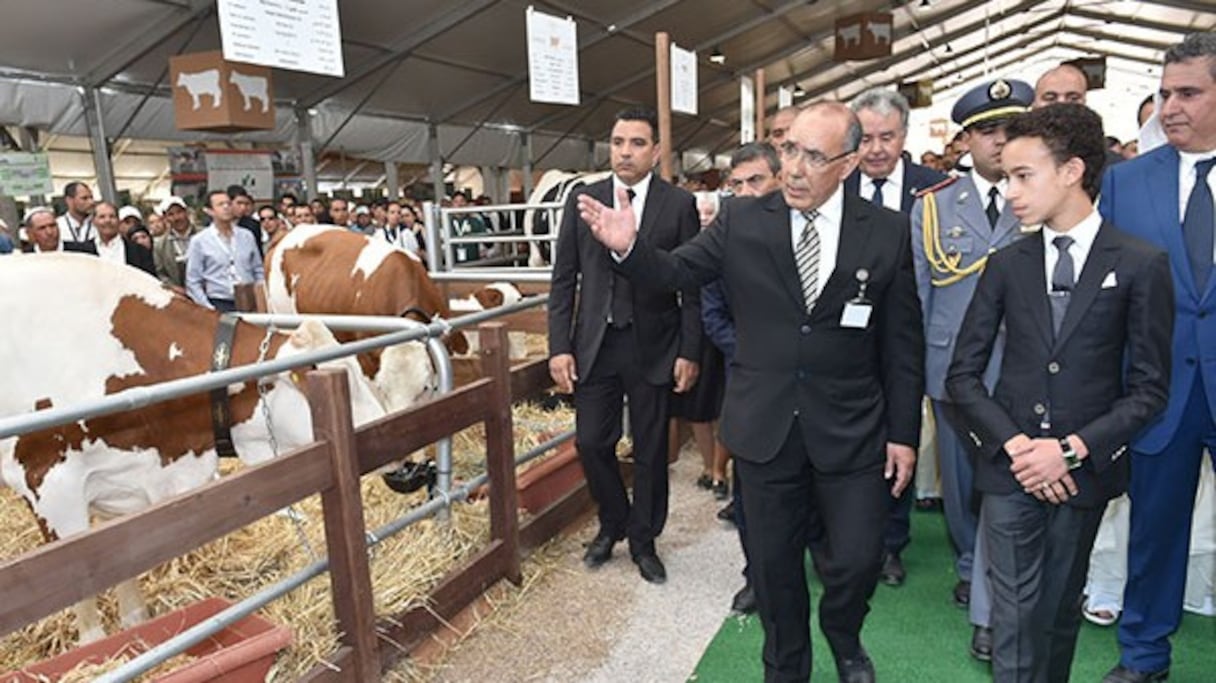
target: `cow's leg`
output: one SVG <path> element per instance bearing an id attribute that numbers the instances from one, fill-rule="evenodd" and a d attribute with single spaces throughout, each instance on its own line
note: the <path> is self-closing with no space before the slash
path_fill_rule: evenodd
<path id="1" fill-rule="evenodd" d="M 122 626 L 127 629 L 146 621 L 148 615 L 147 609 L 137 577 L 120 583 L 115 587 Z"/>
<path id="2" fill-rule="evenodd" d="M 85 644 L 99 640 L 106 635 L 102 624 L 96 596 L 92 596 L 75 604 L 73 608 L 76 615 L 80 644 Z"/>
<path id="3" fill-rule="evenodd" d="M 41 496 L 36 502 L 26 499 L 48 542 L 87 531 L 89 527 L 89 513 L 83 485 L 74 485 L 71 480 L 60 479 L 40 490 Z M 72 606 L 76 616 L 80 644 L 98 640 L 105 636 L 96 596 L 90 596 Z M 49 480 L 54 475 L 48 475 Z"/>

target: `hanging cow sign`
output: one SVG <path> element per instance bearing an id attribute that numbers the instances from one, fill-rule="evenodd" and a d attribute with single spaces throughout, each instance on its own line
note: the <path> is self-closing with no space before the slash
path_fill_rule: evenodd
<path id="1" fill-rule="evenodd" d="M 202 130 L 228 133 L 246 130 L 274 129 L 275 121 L 271 68 L 223 60 L 221 51 L 210 51 L 170 57 L 170 81 L 173 91 L 176 127 L 181 130 Z"/>

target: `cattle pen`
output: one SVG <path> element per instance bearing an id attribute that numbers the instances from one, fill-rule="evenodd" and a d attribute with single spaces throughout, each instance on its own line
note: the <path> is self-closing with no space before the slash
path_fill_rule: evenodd
<path id="1" fill-rule="evenodd" d="M 129 680 L 230 623 L 329 569 L 340 647 L 305 675 L 305 680 L 370 680 L 501 578 L 519 581 L 520 552 L 541 545 L 588 505 L 585 489 L 577 489 L 522 524 L 515 502 L 515 467 L 571 437 L 570 433 L 554 436 L 516 459 L 511 426 L 511 401 L 544 391 L 550 384 L 544 361 L 509 368 L 505 327 L 483 325 L 480 361 L 486 377 L 423 404 L 353 430 L 342 378 L 315 372 L 308 379 L 317 443 L 232 475 L 143 512 L 38 549 L 0 565 L 0 598 L 6 606 L 0 625 L 5 634 L 246 525 L 316 492 L 321 492 L 328 559 L 316 561 L 288 579 L 247 598 L 175 640 L 125 664 L 100 680 Z M 375 615 L 364 541 L 372 546 L 409 525 L 443 511 L 487 481 L 489 485 L 490 543 L 450 572 L 429 593 L 426 604 L 400 614 Z M 485 425 L 487 473 L 424 503 L 390 525 L 369 531 L 364 526 L 358 478 L 398 459 L 401 453 L 416 450 L 474 424 Z M 260 375 L 406 341 L 436 337 L 450 327 L 467 327 L 543 303 L 543 298 L 530 298 L 514 306 L 404 330 L 314 354 L 233 369 L 118 394 L 89 406 L 59 408 L 0 420 L 0 438 L 69 423 L 91 414 L 122 411 L 178 396 L 251 380 Z M 124 548 L 122 557 L 105 551 L 109 548 Z"/>

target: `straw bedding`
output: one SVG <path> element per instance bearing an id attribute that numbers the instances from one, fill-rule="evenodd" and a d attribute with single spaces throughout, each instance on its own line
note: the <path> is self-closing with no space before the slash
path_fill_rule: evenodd
<path id="1" fill-rule="evenodd" d="M 302 548 L 297 529 L 285 515 L 273 515 L 146 573 L 140 580 L 152 614 L 156 616 L 210 596 L 240 600 L 310 564 L 314 559 Z M 428 591 L 453 567 L 485 545 L 488 539 L 489 519 L 485 500 L 454 506 L 450 525 L 426 519 L 376 546 L 370 564 L 378 614 L 389 615 L 422 604 Z M 280 655 L 269 680 L 294 680 L 336 650 L 337 643 L 328 576 L 324 574 L 263 609 L 262 616 L 293 629 L 296 643 Z M 0 639 L 0 671 L 16 669 L 73 648 L 76 639 L 74 614 L 66 610 Z M 42 542 L 32 516 L 21 499 L 9 489 L 0 487 L 0 560 L 8 560 L 37 547 Z M 517 454 L 573 426 L 573 411 L 566 407 L 549 413 L 530 404 L 514 408 Z M 425 491 L 403 496 L 388 490 L 376 476 L 367 476 L 362 483 L 366 527 L 371 530 L 389 522 L 425 500 Z M 484 429 L 479 425 L 456 435 L 453 440 L 455 478 L 458 483 L 484 471 Z M 295 506 L 303 516 L 305 533 L 316 552 L 325 553 L 320 497 L 314 495 Z M 112 595 L 100 600 L 108 632 L 118 631 L 117 609 Z M 225 472 L 239 467 L 225 460 Z M 91 668 L 81 681 L 100 673 Z"/>

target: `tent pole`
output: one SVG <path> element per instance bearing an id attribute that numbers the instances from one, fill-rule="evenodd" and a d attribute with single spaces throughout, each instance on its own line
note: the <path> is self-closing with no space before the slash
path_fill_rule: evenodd
<path id="1" fill-rule="evenodd" d="M 655 36 L 655 71 L 657 90 L 657 106 L 659 130 L 655 132 L 660 144 L 660 177 L 670 183 L 673 179 L 673 155 L 671 135 L 671 98 L 670 86 L 671 68 L 670 64 L 671 46 L 669 33 L 659 31 Z"/>
<path id="2" fill-rule="evenodd" d="M 384 163 L 385 169 L 387 196 L 390 201 L 397 200 L 399 197 L 400 183 L 397 163 L 394 161 L 387 161 Z"/>
<path id="3" fill-rule="evenodd" d="M 309 201 L 318 195 L 317 175 L 310 119 L 307 109 L 298 106 L 295 111 L 297 145 L 299 145 L 305 187 L 304 191 L 305 195 L 304 201 Z"/>
<path id="4" fill-rule="evenodd" d="M 82 92 L 85 117 L 97 179 L 98 194 L 106 201 L 117 204 L 117 190 L 114 177 L 112 160 L 109 153 L 109 144 L 105 134 L 102 110 L 97 88 L 87 86 Z"/>
<path id="5" fill-rule="evenodd" d="M 527 132 L 520 132 L 523 153 L 522 182 L 523 197 L 525 202 L 529 202 L 534 189 L 533 184 L 533 169 L 532 154 L 533 150 L 532 141 L 532 135 Z"/>

